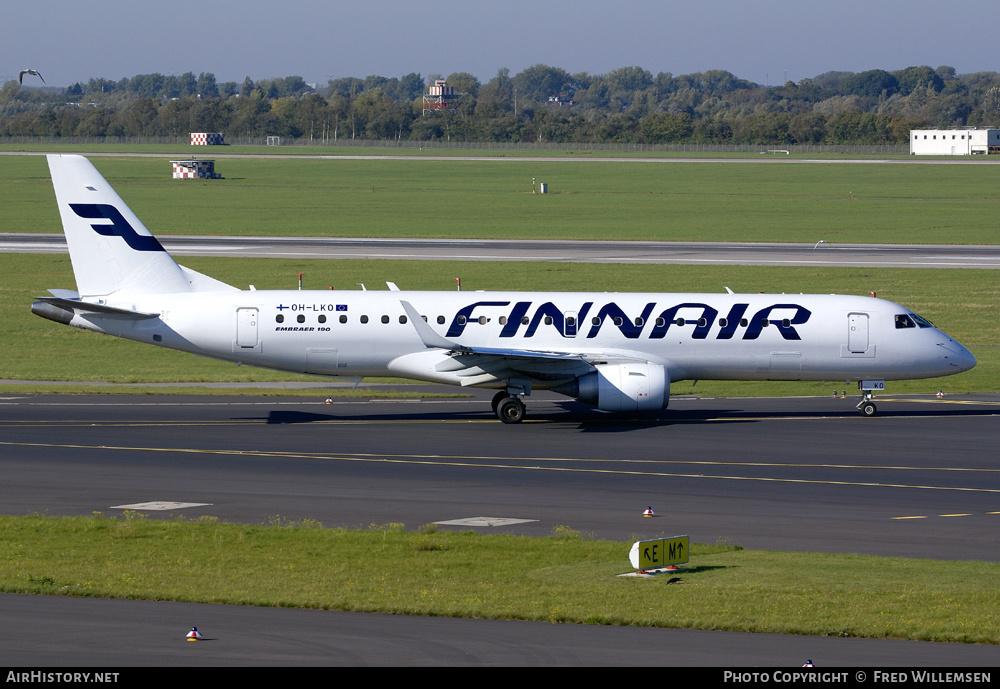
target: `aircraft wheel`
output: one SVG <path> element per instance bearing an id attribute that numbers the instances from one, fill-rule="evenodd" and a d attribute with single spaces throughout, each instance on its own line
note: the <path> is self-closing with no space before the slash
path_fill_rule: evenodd
<path id="1" fill-rule="evenodd" d="M 492 411 L 496 414 L 499 406 L 502 401 L 510 395 L 504 390 L 499 391 L 501 392 L 496 393 L 491 402 Z"/>
<path id="2" fill-rule="evenodd" d="M 520 423 L 524 418 L 526 411 L 525 406 L 521 400 L 515 397 L 507 397 L 501 400 L 497 407 L 497 415 L 502 422 L 506 424 L 513 424 Z"/>
<path id="3" fill-rule="evenodd" d="M 861 415 L 867 417 L 872 417 L 876 415 L 877 409 L 875 404 L 871 402 L 866 402 L 861 405 L 860 410 Z"/>

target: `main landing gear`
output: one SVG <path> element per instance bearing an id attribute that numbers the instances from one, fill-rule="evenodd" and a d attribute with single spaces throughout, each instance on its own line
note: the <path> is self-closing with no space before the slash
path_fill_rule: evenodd
<path id="1" fill-rule="evenodd" d="M 497 393 L 493 398 L 491 405 L 494 412 L 501 421 L 506 424 L 514 424 L 519 423 L 525 418 L 526 408 L 520 396 L 513 395 L 505 389 Z"/>

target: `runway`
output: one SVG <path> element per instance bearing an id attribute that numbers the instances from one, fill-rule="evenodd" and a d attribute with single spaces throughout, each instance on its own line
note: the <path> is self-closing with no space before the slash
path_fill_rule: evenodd
<path id="1" fill-rule="evenodd" d="M 213 515 L 228 521 L 263 523 L 276 514 L 288 519 L 316 519 L 331 527 L 401 522 L 411 529 L 425 523 L 483 516 L 529 520 L 512 526 L 444 527 L 547 536 L 557 524 L 628 544 L 637 536 L 686 533 L 699 542 L 729 541 L 749 548 L 878 554 L 923 558 L 1000 560 L 994 538 L 1000 519 L 1000 478 L 994 451 L 1000 395 L 940 399 L 879 397 L 879 416 L 862 419 L 849 400 L 822 398 L 740 400 L 675 397 L 667 414 L 659 418 L 626 419 L 609 416 L 555 396 L 531 396 L 528 419 L 517 428 L 500 424 L 491 413 L 486 392 L 473 399 L 324 401 L 322 392 L 314 399 L 222 397 L 6 396 L 0 401 L 1 511 L 6 514 L 112 514 L 123 506 L 156 501 L 195 503 L 197 507 L 142 511 L 153 517 Z M 225 619 L 215 631 L 222 640 L 205 651 L 163 651 L 165 646 L 139 644 L 135 663 L 217 663 L 251 658 L 247 650 L 230 642 L 259 630 L 261 639 L 276 639 L 251 656 L 258 663 L 429 664 L 800 664 L 802 651 L 850 665 L 860 657 L 839 639 L 817 639 L 603 628 L 553 632 L 552 625 L 527 624 L 514 635 L 510 623 L 428 620 L 224 608 L 210 616 Z M 174 605 L 103 601 L 82 602 L 23 596 L 0 612 L 6 626 L 23 630 L 6 652 L 52 664 L 31 641 L 44 632 L 58 636 L 61 663 L 127 663 L 118 649 L 92 643 L 93 631 L 123 605 L 143 619 L 141 636 L 174 633 L 182 615 Z M 996 648 L 864 641 L 864 650 L 890 664 L 995 664 Z M 290 638 L 273 629 L 278 617 L 291 629 L 317 624 L 317 641 L 281 655 Z M 382 656 L 358 629 L 371 625 L 369 635 L 392 640 L 400 655 Z M 83 611 L 70 627 L 60 621 L 68 608 Z M 615 650 L 636 643 L 637 655 L 625 657 Z M 648 520 L 640 515 L 648 504 L 661 516 Z M 713 663 L 705 648 L 727 649 Z"/>
<path id="2" fill-rule="evenodd" d="M 764 265 L 769 266 L 832 266 L 1000 269 L 1000 247 L 964 245 L 910 245 L 749 243 L 631 242 L 566 241 L 556 240 L 474 240 L 234 237 L 173 235 L 158 237 L 166 250 L 176 256 L 226 256 L 268 258 L 371 259 L 595 263 Z M 67 253 L 63 234 L 0 233 L 0 253 Z"/>

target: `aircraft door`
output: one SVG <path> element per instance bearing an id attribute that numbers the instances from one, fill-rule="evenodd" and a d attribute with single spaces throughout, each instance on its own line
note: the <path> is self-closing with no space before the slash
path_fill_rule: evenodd
<path id="1" fill-rule="evenodd" d="M 863 353 L 867 351 L 869 346 L 869 315 L 865 313 L 849 313 L 848 350 L 853 353 Z"/>
<path id="2" fill-rule="evenodd" d="M 258 346 L 258 308 L 239 308 L 237 311 L 237 347 L 251 349 Z"/>

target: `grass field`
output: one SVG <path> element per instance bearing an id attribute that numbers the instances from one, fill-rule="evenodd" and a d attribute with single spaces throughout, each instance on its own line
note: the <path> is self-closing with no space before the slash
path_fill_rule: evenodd
<path id="1" fill-rule="evenodd" d="M 628 560 L 629 543 L 592 540 L 561 526 L 548 539 L 440 531 L 432 526 L 405 532 L 402 524 L 371 525 L 367 530 L 327 529 L 314 521 L 290 525 L 275 517 L 270 525 L 222 524 L 205 517 L 197 522 L 147 520 L 132 512 L 121 517 L 0 517 L 0 590 L 7 592 L 313 608 L 394 613 L 724 630 L 1000 644 L 1000 590 L 995 585 L 1000 563 L 948 562 L 865 556 L 748 551 L 733 546 L 692 544 L 690 567 L 674 585 L 665 576 L 643 579 L 616 576 L 631 570 Z"/>
<path id="2" fill-rule="evenodd" d="M 735 241 L 986 244 L 998 243 L 997 216 L 1000 209 L 1000 165 L 934 165 L 725 163 L 545 162 L 505 159 L 493 161 L 430 161 L 412 157 L 394 160 L 302 159 L 221 159 L 216 166 L 223 180 L 171 180 L 169 162 L 162 158 L 94 158 L 94 163 L 155 234 L 187 234 L 300 236 L 581 239 L 608 240 Z M 4 210 L 3 232 L 56 232 L 61 231 L 45 160 L 39 156 L 1 156 L 0 161 L 0 205 Z M 549 184 L 550 194 L 531 194 L 532 179 Z"/>

